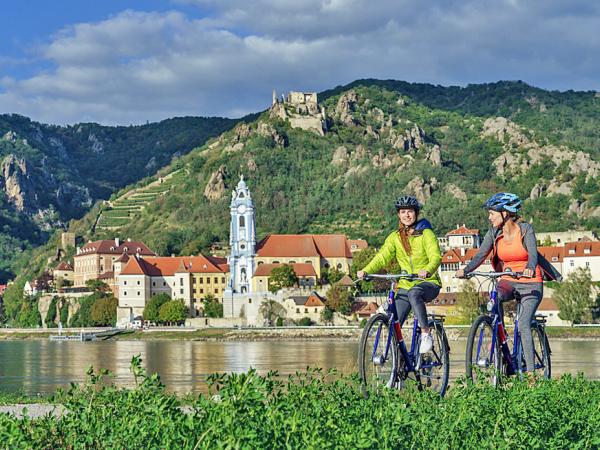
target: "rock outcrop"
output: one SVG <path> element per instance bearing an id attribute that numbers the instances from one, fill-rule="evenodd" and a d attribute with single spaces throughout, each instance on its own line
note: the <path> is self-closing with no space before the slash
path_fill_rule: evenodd
<path id="1" fill-rule="evenodd" d="M 258 124 L 256 131 L 258 135 L 271 139 L 276 145 L 283 147 L 287 145 L 287 136 L 281 134 L 269 123 L 260 121 Z"/>
<path id="2" fill-rule="evenodd" d="M 407 192 L 415 196 L 420 203 L 425 203 L 431 196 L 433 190 L 437 184 L 437 180 L 433 177 L 428 184 L 421 176 L 417 176 L 410 181 L 405 188 Z"/>
<path id="3" fill-rule="evenodd" d="M 217 171 L 213 172 L 206 186 L 204 191 L 204 195 L 209 201 L 213 201 L 217 200 L 221 198 L 225 195 L 227 187 L 225 181 L 226 176 L 227 174 L 225 166 L 221 166 Z"/>
<path id="4" fill-rule="evenodd" d="M 35 188 L 29 176 L 29 171 L 27 163 L 25 159 L 19 158 L 10 153 L 0 164 L 0 187 L 4 192 L 9 202 L 13 204 L 18 211 L 22 212 L 27 209 L 33 210 L 37 199 Z"/>
<path id="5" fill-rule="evenodd" d="M 358 95 L 354 90 L 350 90 L 339 97 L 335 110 L 335 114 L 337 115 L 340 122 L 348 126 L 355 126 L 360 123 L 353 117 L 353 113 L 359 100 Z"/>
<path id="6" fill-rule="evenodd" d="M 332 160 L 332 164 L 336 166 L 340 166 L 346 164 L 349 160 L 350 156 L 350 152 L 348 150 L 345 146 L 338 146 L 334 152 Z"/>
<path id="7" fill-rule="evenodd" d="M 467 199 L 467 195 L 462 189 L 457 186 L 453 184 L 447 184 L 445 188 L 446 192 L 447 192 L 451 195 L 458 200 L 462 201 L 466 201 Z"/>

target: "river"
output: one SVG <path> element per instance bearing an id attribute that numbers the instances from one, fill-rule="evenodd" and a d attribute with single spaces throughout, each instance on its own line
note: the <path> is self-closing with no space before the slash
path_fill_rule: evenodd
<path id="1" fill-rule="evenodd" d="M 243 372 L 254 366 L 261 374 L 274 369 L 283 375 L 292 374 L 310 367 L 335 368 L 346 374 L 356 370 L 357 343 L 340 340 L 301 341 L 297 340 L 241 341 L 129 341 L 59 342 L 40 340 L 0 341 L 0 391 L 30 394 L 54 392 L 57 387 L 68 387 L 71 382 L 82 382 L 85 378 L 85 373 L 89 365 L 110 370 L 114 375 L 115 384 L 132 387 L 134 381 L 129 369 L 132 356 L 140 354 L 149 372 L 158 372 L 162 380 L 170 391 L 181 393 L 206 391 L 206 376 L 215 372 Z M 583 372 L 588 379 L 600 379 L 600 340 L 552 340 L 552 376 L 556 377 L 563 373 Z M 464 374 L 465 340 L 451 341 L 451 380 Z"/>

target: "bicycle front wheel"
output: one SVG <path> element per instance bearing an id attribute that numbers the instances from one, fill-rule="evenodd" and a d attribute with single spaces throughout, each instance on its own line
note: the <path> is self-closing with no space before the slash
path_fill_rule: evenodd
<path id="1" fill-rule="evenodd" d="M 493 385 L 497 385 L 500 379 L 502 363 L 500 348 L 498 339 L 493 345 L 493 325 L 492 318 L 485 315 L 480 315 L 471 326 L 468 338 L 466 352 L 466 376 L 474 381 L 489 381 Z"/>
<path id="2" fill-rule="evenodd" d="M 383 385 L 391 388 L 396 383 L 398 350 L 397 342 L 395 334 L 390 325 L 390 318 L 384 314 L 376 314 L 370 318 L 365 327 L 362 334 L 359 347 L 359 356 L 358 360 L 359 372 L 363 386 L 372 387 Z"/>

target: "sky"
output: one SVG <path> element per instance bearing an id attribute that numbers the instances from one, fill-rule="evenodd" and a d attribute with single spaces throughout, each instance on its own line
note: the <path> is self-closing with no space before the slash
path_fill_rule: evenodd
<path id="1" fill-rule="evenodd" d="M 600 90 L 600 2 L 573 0 L 131 0 L 82 1 L 78 0 L 25 0 L 20 2 L 0 0 L 0 113 L 18 113 L 44 123 L 67 124 L 92 121 L 108 125 L 127 125 L 158 121 L 175 116 L 216 116 L 237 117 L 269 107 L 273 88 L 282 93 L 292 90 L 321 91 L 362 78 L 392 79 L 447 85 L 463 85 L 504 80 L 522 80 L 534 86 L 559 90 Z"/>

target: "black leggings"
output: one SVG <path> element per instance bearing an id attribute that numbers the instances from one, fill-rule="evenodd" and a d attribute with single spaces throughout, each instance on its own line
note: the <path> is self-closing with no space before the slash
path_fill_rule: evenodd
<path id="1" fill-rule="evenodd" d="M 534 367 L 534 347 L 531 328 L 531 324 L 543 295 L 543 284 L 538 282 L 516 282 L 505 280 L 501 280 L 497 285 L 500 310 L 501 317 L 503 318 L 503 310 L 502 303 L 508 301 L 519 298 L 521 303 L 520 314 L 518 318 L 518 323 L 526 364 L 526 371 L 533 371 Z"/>

